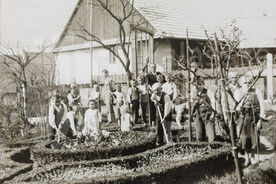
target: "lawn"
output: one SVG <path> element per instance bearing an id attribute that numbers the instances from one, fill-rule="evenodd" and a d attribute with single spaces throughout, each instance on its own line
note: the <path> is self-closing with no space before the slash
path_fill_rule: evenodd
<path id="1" fill-rule="evenodd" d="M 274 151 L 273 155 L 270 159 L 263 162 L 258 165 L 253 165 L 245 169 L 244 170 L 244 183 L 253 184 L 271 184 L 276 183 L 276 152 Z M 267 114 L 268 119 L 269 117 L 269 122 L 263 122 L 262 124 L 261 135 L 262 135 L 275 146 L 276 144 L 276 112 L 274 111 L 268 111 Z M 231 171 L 232 172 L 227 173 L 226 172 L 224 176 L 218 177 L 213 177 L 209 178 L 207 177 L 203 180 L 197 183 L 200 184 L 234 184 L 238 183 L 237 177 L 235 172 Z"/>

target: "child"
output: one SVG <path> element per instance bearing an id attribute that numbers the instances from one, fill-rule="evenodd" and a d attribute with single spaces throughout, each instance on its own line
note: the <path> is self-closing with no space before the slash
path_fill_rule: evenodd
<path id="1" fill-rule="evenodd" d="M 164 79 L 163 75 L 162 74 L 158 74 L 157 77 L 157 82 L 152 85 L 152 89 L 157 89 L 158 87 L 162 87 Z"/>
<path id="2" fill-rule="evenodd" d="M 76 88 L 74 87 L 72 87 L 70 93 L 67 95 L 68 103 L 69 106 L 77 105 L 80 101 L 80 95 L 77 95 Z"/>
<path id="3" fill-rule="evenodd" d="M 67 117 L 70 123 L 70 128 L 74 136 L 76 136 L 80 138 L 81 136 L 81 132 L 84 126 L 83 117 L 80 110 L 80 107 L 79 107 L 75 105 L 71 107 L 69 107 L 69 112 L 67 113 Z"/>
<path id="4" fill-rule="evenodd" d="M 130 131 L 132 129 L 133 125 L 133 119 L 131 114 L 130 113 L 128 105 L 126 101 L 125 101 L 123 106 L 121 108 L 121 131 Z"/>
<path id="5" fill-rule="evenodd" d="M 132 79 L 130 82 L 131 87 L 128 90 L 128 96 L 127 94 L 128 101 L 130 105 L 131 109 L 131 113 L 134 118 L 134 123 L 136 124 L 138 123 L 139 113 L 139 93 L 138 89 L 136 85 L 136 80 Z"/>
<path id="6" fill-rule="evenodd" d="M 172 101 L 173 100 L 176 98 L 177 93 L 177 89 L 176 85 L 173 81 L 173 77 L 169 74 L 167 74 L 166 77 L 166 84 L 165 82 L 162 86 L 162 92 L 163 92 L 169 95 Z"/>
<path id="7" fill-rule="evenodd" d="M 140 104 L 142 112 L 142 117 L 144 125 L 147 121 L 146 117 L 147 111 L 147 100 L 148 102 L 147 97 L 148 97 L 147 94 L 147 89 L 144 78 L 141 75 L 140 77 L 139 75 L 138 80 L 139 85 L 137 87 L 139 91 L 140 95 Z"/>
<path id="8" fill-rule="evenodd" d="M 184 113 L 185 109 L 188 109 L 187 100 L 186 102 L 185 98 L 181 97 L 180 93 L 179 96 L 178 94 L 174 100 L 174 108 L 176 113 L 176 117 L 175 117 L 177 125 L 181 127 L 182 127 L 181 123 L 182 117 Z"/>
<path id="9" fill-rule="evenodd" d="M 101 115 L 99 111 L 96 106 L 96 102 L 92 100 L 92 101 L 89 102 L 89 109 L 85 111 L 84 124 L 83 135 L 87 137 L 89 136 L 98 137 L 100 133 L 100 127 L 99 123 L 100 123 L 102 119 L 101 120 Z"/>
<path id="10" fill-rule="evenodd" d="M 97 102 L 99 101 L 100 97 L 100 92 L 98 84 L 94 84 L 90 95 L 89 100 L 93 100 Z"/>
<path id="11" fill-rule="evenodd" d="M 116 120 L 118 124 L 118 128 L 120 128 L 120 119 L 121 115 L 120 112 L 120 108 L 123 104 L 124 93 L 121 90 L 121 86 L 120 84 L 116 84 L 115 87 L 116 91 L 113 94 L 114 101 L 115 105 L 113 106 L 115 117 Z"/>
<path id="12" fill-rule="evenodd" d="M 156 126 L 156 122 L 155 121 L 157 117 L 156 118 L 156 114 L 158 114 L 155 104 L 153 101 L 150 101 L 151 121 L 153 122 L 150 122 L 152 127 L 155 127 Z M 157 74 L 156 78 L 157 82 L 152 85 L 151 89 L 153 92 L 153 89 L 157 89 L 158 87 L 162 87 L 164 79 L 164 76 L 163 75 L 159 73 L 160 74 Z"/>

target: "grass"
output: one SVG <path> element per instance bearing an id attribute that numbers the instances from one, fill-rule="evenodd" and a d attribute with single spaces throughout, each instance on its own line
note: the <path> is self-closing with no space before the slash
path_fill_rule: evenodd
<path id="1" fill-rule="evenodd" d="M 276 183 L 276 153 L 274 153 L 274 155 L 268 160 L 263 162 L 258 165 L 253 165 L 246 169 L 246 173 L 244 170 L 244 183 L 253 184 L 271 184 Z M 268 140 L 275 146 L 276 144 L 276 112 L 274 111 L 268 111 L 266 115 L 271 117 L 271 119 L 267 122 L 263 122 L 262 125 L 261 135 L 262 135 Z M 222 176 L 207 177 L 199 182 L 197 183 L 199 184 L 234 184 L 238 183 L 237 177 L 235 171 L 233 172 L 226 173 Z"/>
<path id="2" fill-rule="evenodd" d="M 271 159 L 266 161 L 262 163 L 258 166 L 252 166 L 248 168 L 247 172 L 244 173 L 244 177 L 243 179 L 244 183 L 253 184 L 272 184 L 276 182 L 276 154 L 274 154 L 274 155 Z M 238 182 L 235 171 L 230 173 L 227 173 L 221 177 L 216 177 L 218 176 L 208 178 L 207 176 L 204 180 L 203 180 L 197 183 L 200 184 L 234 184 L 238 183 Z"/>
<path id="3" fill-rule="evenodd" d="M 267 122 L 263 122 L 262 125 L 261 135 L 265 136 L 275 147 L 276 143 L 276 133 L 275 135 L 276 129 L 276 112 L 274 111 L 268 111 L 267 113 L 267 117 L 269 117 L 270 115 L 271 119 Z"/>

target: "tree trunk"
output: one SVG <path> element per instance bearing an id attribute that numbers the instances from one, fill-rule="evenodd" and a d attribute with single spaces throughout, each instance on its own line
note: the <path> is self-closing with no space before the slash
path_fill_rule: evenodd
<path id="1" fill-rule="evenodd" d="M 130 85 L 130 81 L 132 78 L 132 73 L 130 71 L 126 71 L 127 73 L 127 86 L 129 89 Z"/>
<path id="2" fill-rule="evenodd" d="M 23 125 L 24 129 L 27 125 L 27 95 L 26 97 L 27 93 L 26 82 L 22 82 L 22 94 L 23 102 L 22 106 L 23 110 L 22 108 L 23 114 L 24 127 Z"/>
<path id="3" fill-rule="evenodd" d="M 219 70 L 221 75 L 222 93 L 224 100 L 225 110 L 227 113 L 226 112 L 228 122 L 230 129 L 231 141 L 233 154 L 236 168 L 236 172 L 238 177 L 238 180 L 239 184 L 242 184 L 242 173 L 240 165 L 238 159 L 238 155 L 236 147 L 235 139 L 234 134 L 234 128 L 232 119 L 232 115 L 228 112 L 230 112 L 229 104 L 226 92 L 226 88 L 225 81 L 224 71 L 222 67 L 222 63 L 220 62 L 220 58 L 217 54 L 216 61 L 218 64 Z M 215 47 L 216 51 L 218 51 L 217 38 L 215 33 Z"/>
<path id="4" fill-rule="evenodd" d="M 22 88 L 22 94 L 23 102 L 22 106 L 23 116 L 23 121 L 24 125 L 23 126 L 23 131 L 25 135 L 25 130 L 27 126 L 28 121 L 27 116 L 27 81 L 26 76 L 25 67 L 22 67 L 22 70 L 23 78 L 21 82 Z"/>

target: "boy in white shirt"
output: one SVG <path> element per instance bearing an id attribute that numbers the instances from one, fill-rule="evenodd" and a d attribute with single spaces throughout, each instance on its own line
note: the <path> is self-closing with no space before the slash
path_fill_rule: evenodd
<path id="1" fill-rule="evenodd" d="M 120 126 L 120 116 L 121 118 L 120 108 L 123 104 L 124 94 L 121 89 L 121 85 L 120 84 L 116 84 L 115 87 L 116 90 L 113 94 L 113 99 L 115 100 L 113 100 L 115 104 L 113 107 L 115 116 L 115 118 L 118 124 L 118 129 Z"/>
<path id="2" fill-rule="evenodd" d="M 127 96 L 127 100 L 130 105 L 131 109 L 131 113 L 134 118 L 134 123 L 136 124 L 138 123 L 139 113 L 139 103 L 140 99 L 139 90 L 138 91 L 136 80 L 132 79 L 130 82 L 131 87 L 128 90 Z"/>
<path id="3" fill-rule="evenodd" d="M 95 101 L 90 101 L 89 104 L 89 109 L 85 111 L 84 124 L 83 135 L 87 137 L 87 136 L 98 137 L 100 133 L 100 122 L 102 121 L 101 114 L 97 108 L 96 103 Z"/>
<path id="4" fill-rule="evenodd" d="M 147 91 L 147 87 L 144 79 L 141 75 L 140 77 L 139 75 L 138 80 L 139 85 L 137 86 L 140 96 L 140 104 L 142 112 L 142 117 L 144 125 L 147 121 L 146 115 L 147 113 L 147 104 L 148 100 Z"/>
<path id="5" fill-rule="evenodd" d="M 172 77 L 171 75 L 167 74 L 166 77 L 166 84 L 165 82 L 162 86 L 162 92 L 163 92 L 170 96 L 172 101 L 173 100 L 176 98 L 177 92 L 177 88 L 175 83 L 173 82 Z"/>

